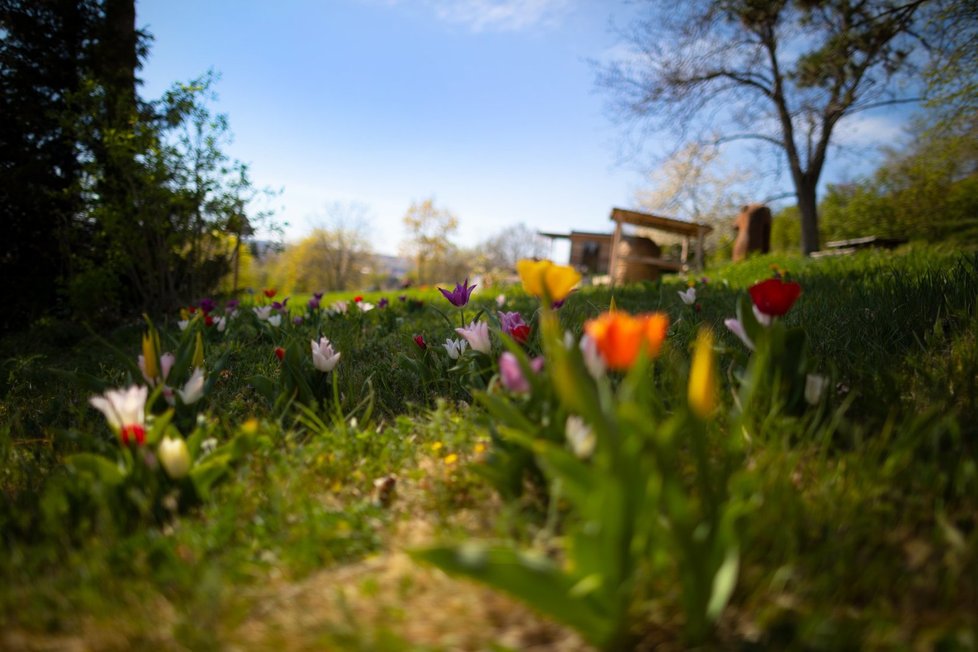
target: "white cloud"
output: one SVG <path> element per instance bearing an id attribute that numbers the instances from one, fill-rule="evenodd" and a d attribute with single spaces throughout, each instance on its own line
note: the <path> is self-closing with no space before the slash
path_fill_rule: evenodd
<path id="1" fill-rule="evenodd" d="M 569 9 L 570 0 L 429 0 L 429 4 L 441 20 L 465 25 L 476 32 L 485 30 L 518 31 L 539 26 L 549 27 L 559 22 Z"/>
<path id="2" fill-rule="evenodd" d="M 839 123 L 833 136 L 833 141 L 836 145 L 861 147 L 870 146 L 894 145 L 905 136 L 905 122 L 892 115 L 879 115 L 857 114 L 848 117 Z"/>
<path id="3" fill-rule="evenodd" d="M 423 0 L 423 4 L 441 21 L 463 26 L 475 32 L 488 31 L 519 31 L 539 27 L 552 27 L 559 23 L 569 13 L 572 0 Z M 373 0 L 380 4 L 392 5 L 401 4 L 405 0 Z"/>

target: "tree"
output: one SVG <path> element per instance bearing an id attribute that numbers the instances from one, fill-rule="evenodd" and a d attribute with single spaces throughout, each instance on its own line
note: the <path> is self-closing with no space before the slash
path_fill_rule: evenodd
<path id="1" fill-rule="evenodd" d="M 949 132 L 927 128 L 921 123 L 915 131 L 919 135 L 906 149 L 888 151 L 886 160 L 870 178 L 846 185 L 830 186 L 822 203 L 823 232 L 830 237 L 845 238 L 871 232 L 886 236 L 906 237 L 934 241 L 954 241 L 972 244 L 978 241 L 978 121 L 972 116 L 969 129 L 963 124 L 957 125 Z M 943 123 L 943 115 L 935 118 Z"/>
<path id="2" fill-rule="evenodd" d="M 244 165 L 228 159 L 222 149 L 230 139 L 226 118 L 208 111 L 212 75 L 176 87 L 155 103 L 138 98 L 136 72 L 146 53 L 147 36 L 136 30 L 134 0 L 0 0 L 0 213 L 5 232 L 0 241 L 0 277 L 18 285 L 17 297 L 0 318 L 0 329 L 26 324 L 60 297 L 85 317 L 105 316 L 116 320 L 121 312 L 149 311 L 157 315 L 214 289 L 225 274 L 253 220 L 268 217 L 261 213 L 249 218 L 245 210 L 256 195 Z"/>
<path id="3" fill-rule="evenodd" d="M 369 238 L 370 228 L 367 208 L 364 204 L 334 202 L 325 207 L 325 217 L 319 220 L 319 225 L 298 245 L 305 249 L 295 287 L 308 291 L 325 290 L 345 290 L 358 288 L 362 277 L 362 270 L 372 264 L 373 254 Z"/>
<path id="4" fill-rule="evenodd" d="M 714 226 L 714 230 L 707 238 L 707 247 L 711 252 L 732 243 L 732 221 L 742 205 L 749 203 L 747 197 L 737 189 L 752 179 L 754 175 L 742 169 L 729 170 L 720 163 L 718 146 L 692 142 L 686 144 L 671 156 L 650 175 L 653 187 L 638 192 L 636 198 L 640 206 L 650 211 L 674 216 Z M 655 238 L 663 238 L 660 233 Z"/>
<path id="5" fill-rule="evenodd" d="M 787 162 L 799 208 L 804 253 L 819 249 L 816 190 L 836 128 L 844 118 L 869 109 L 917 99 L 896 95 L 902 81 L 915 78 L 918 68 L 910 51 L 940 24 L 932 19 L 935 0 L 693 0 L 680 10 L 674 5 L 652 1 L 650 11 L 625 35 L 634 57 L 605 66 L 598 82 L 611 90 L 623 115 L 652 120 L 653 127 L 670 128 L 682 139 L 703 125 L 697 119 L 704 116 L 712 129 L 721 128 L 721 143 L 748 138 L 774 148 Z"/>
<path id="6" fill-rule="evenodd" d="M 934 55 L 926 71 L 927 91 L 926 107 L 936 112 L 937 118 L 931 126 L 933 130 L 955 133 L 955 128 L 963 126 L 968 129 L 978 111 L 978 22 L 978 2 L 969 0 L 948 4 L 935 13 L 932 19 L 934 38 L 932 43 Z M 964 48 L 958 44 L 969 44 Z"/>
<path id="7" fill-rule="evenodd" d="M 77 158 L 77 123 L 66 100 L 80 91 L 91 54 L 90 42 L 100 21 L 97 3 L 74 0 L 0 0 L 0 116 L 0 224 L 4 225 L 0 243 L 0 277 L 17 290 L 8 297 L 0 317 L 0 331 L 24 326 L 34 317 L 58 303 L 58 284 L 70 274 L 71 244 L 85 235 L 75 219 L 82 206 L 77 188 L 82 170 Z"/>
<path id="8" fill-rule="evenodd" d="M 517 261 L 523 259 L 540 258 L 546 256 L 549 248 L 548 243 L 532 229 L 521 223 L 503 229 L 480 245 L 478 249 L 487 270 L 502 270 L 511 271 L 515 270 Z"/>
<path id="9" fill-rule="evenodd" d="M 404 217 L 403 222 L 408 233 L 408 238 L 402 245 L 402 252 L 415 260 L 417 281 L 424 284 L 442 280 L 437 275 L 439 266 L 448 259 L 449 255 L 454 249 L 451 239 L 458 227 L 458 219 L 449 210 L 436 208 L 433 197 L 420 203 L 413 202 Z"/>

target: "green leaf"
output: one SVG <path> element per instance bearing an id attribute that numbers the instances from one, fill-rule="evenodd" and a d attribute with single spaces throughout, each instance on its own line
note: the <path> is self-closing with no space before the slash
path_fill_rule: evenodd
<path id="1" fill-rule="evenodd" d="M 528 554 L 502 547 L 491 547 L 471 543 L 456 547 L 433 547 L 410 552 L 414 558 L 428 562 L 450 573 L 466 576 L 504 591 L 525 602 L 532 607 L 577 630 L 586 638 L 600 647 L 608 646 L 619 634 L 606 609 L 589 595 L 589 591 L 578 590 L 578 596 L 572 594 L 583 580 L 587 589 L 588 578 L 578 578 L 565 573 L 546 557 Z"/>
<path id="2" fill-rule="evenodd" d="M 190 471 L 190 477 L 198 494 L 203 500 L 209 497 L 212 486 L 226 474 L 229 472 L 230 455 L 226 453 L 221 454 L 215 453 L 208 457 L 206 461 L 194 466 Z"/>
<path id="3" fill-rule="evenodd" d="M 540 464 L 548 476 L 552 478 L 559 478 L 562 483 L 562 489 L 570 501 L 574 503 L 578 510 L 583 511 L 590 500 L 595 489 L 594 472 L 593 468 L 583 462 L 567 450 L 549 442 L 538 439 L 533 446 Z"/>
<path id="4" fill-rule="evenodd" d="M 125 479 L 125 472 L 113 461 L 93 453 L 79 453 L 66 457 L 67 466 L 76 472 L 89 473 L 96 477 L 101 482 L 110 486 L 120 485 Z"/>
<path id="5" fill-rule="evenodd" d="M 736 585 L 739 569 L 739 550 L 737 546 L 730 546 L 720 567 L 714 575 L 710 599 L 706 611 L 707 618 L 711 621 L 715 621 L 719 617 L 730 598 Z"/>
<path id="6" fill-rule="evenodd" d="M 250 377 L 247 381 L 254 389 L 270 403 L 274 403 L 276 399 L 276 387 L 274 382 L 270 379 L 264 376 L 259 375 L 255 375 Z"/>

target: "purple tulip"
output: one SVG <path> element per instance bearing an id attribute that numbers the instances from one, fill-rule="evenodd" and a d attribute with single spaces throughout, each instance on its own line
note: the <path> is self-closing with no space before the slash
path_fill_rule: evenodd
<path id="1" fill-rule="evenodd" d="M 212 299 L 208 298 L 204 298 L 198 304 L 200 309 L 206 314 L 213 312 L 216 307 L 215 303 Z"/>
<path id="2" fill-rule="evenodd" d="M 320 297 L 315 296 L 308 301 L 308 307 L 312 310 L 318 310 L 320 307 L 320 300 L 319 302 Z"/>
<path id="3" fill-rule="evenodd" d="M 464 282 L 456 285 L 455 290 L 449 291 L 441 288 L 437 288 L 451 303 L 457 307 L 464 307 L 468 302 L 472 291 L 477 285 L 468 286 L 468 277 Z"/>
<path id="4" fill-rule="evenodd" d="M 225 311 L 228 313 L 235 311 L 238 307 L 240 303 L 238 299 L 230 299 L 226 304 Z"/>
<path id="5" fill-rule="evenodd" d="M 388 306 L 389 302 L 387 298 L 386 297 L 382 297 L 378 302 L 377 307 L 381 309 L 382 309 Z"/>
<path id="6" fill-rule="evenodd" d="M 529 382 L 524 375 L 522 369 L 516 356 L 510 352 L 506 351 L 499 358 L 500 379 L 504 387 L 510 391 L 516 393 L 524 393 L 529 392 L 531 388 Z M 530 365 L 532 371 L 537 374 L 541 372 L 544 365 L 544 357 L 538 357 L 531 360 Z"/>

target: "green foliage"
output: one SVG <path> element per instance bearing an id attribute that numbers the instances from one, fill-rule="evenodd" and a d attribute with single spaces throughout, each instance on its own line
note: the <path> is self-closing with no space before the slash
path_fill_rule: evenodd
<path id="1" fill-rule="evenodd" d="M 800 214 L 796 206 L 790 206 L 781 210 L 773 216 L 772 222 L 770 243 L 772 252 L 779 253 L 793 253 L 800 250 L 801 238 Z M 825 220 L 826 201 L 824 199 L 820 206 L 821 216 L 821 223 L 824 224 Z"/>
<path id="2" fill-rule="evenodd" d="M 721 649 L 967 648 L 976 603 L 978 454 L 975 444 L 978 266 L 973 254 L 918 246 L 819 260 L 772 254 L 708 271 L 696 284 L 696 306 L 682 303 L 674 279 L 617 288 L 581 288 L 557 311 L 561 324 L 544 335 L 536 300 L 508 289 L 505 309 L 521 311 L 533 328 L 526 346 L 509 346 L 492 330 L 493 352 L 451 360 L 439 343 L 481 310 L 492 316 L 497 306 L 483 295 L 454 315 L 439 294 L 419 292 L 368 312 L 311 310 L 296 295 L 278 327 L 269 326 L 245 304 L 219 328 L 201 315 L 159 328 L 158 354 L 173 351 L 172 386 L 183 387 L 201 335 L 206 371 L 205 396 L 193 405 L 168 405 L 161 390 L 149 409 L 147 446 L 125 448 L 86 398 L 142 379 L 135 357 L 147 326 L 124 322 L 106 342 L 50 320 L 30 335 L 0 339 L 0 579 L 0 613 L 7 635 L 45 642 L 76 636 L 92 647 L 269 647 L 288 640 L 298 648 L 425 649 L 460 646 L 453 632 L 482 630 L 470 647 L 530 646 L 501 624 L 531 618 L 518 608 L 404 562 L 402 550 L 424 547 L 423 558 L 524 598 L 607 647 L 689 646 L 696 639 Z M 669 342 L 659 358 L 634 372 L 594 381 L 564 337 L 607 308 L 613 297 L 619 310 L 670 313 Z M 312 374 L 309 341 L 326 335 L 343 355 L 326 386 L 327 403 L 276 405 L 248 382 L 261 375 L 278 389 L 286 372 L 273 349 L 293 347 L 298 372 Z M 754 353 L 721 324 L 738 313 L 745 289 L 772 274 L 772 265 L 801 284 L 804 292 L 786 316 L 769 328 L 751 325 Z M 690 343 L 702 325 L 715 331 L 719 388 L 717 413 L 703 421 L 686 407 Z M 186 437 L 193 470 L 177 482 L 139 453 L 157 451 L 158 439 L 174 428 Z M 516 353 L 532 391 L 508 391 L 497 374 L 500 350 Z M 829 379 L 820 402 L 798 401 L 800 380 L 813 371 Z M 594 436 L 591 456 L 568 441 L 567 419 L 579 416 Z M 520 491 L 496 492 L 486 476 L 520 466 Z M 536 645 L 545 646 L 568 634 L 551 626 L 530 627 Z M 492 605 L 478 622 L 450 610 L 464 602 Z M 535 375 L 527 361 L 543 353 L 545 371 Z M 379 497 L 377 479 L 395 488 L 385 504 Z M 418 625 L 431 621 L 440 634 L 418 634 Z M 807 355 L 789 340 L 803 333 Z M 424 333 L 430 347 L 421 350 L 412 339 Z M 323 297 L 324 308 L 349 295 Z M 505 462 L 503 451 L 526 456 Z"/>
<path id="3" fill-rule="evenodd" d="M 978 138 L 973 121 L 965 121 L 955 130 L 926 129 L 919 121 L 917 127 L 921 134 L 905 151 L 890 151 L 888 159 L 869 179 L 844 186 L 830 186 L 821 206 L 821 231 L 827 239 L 839 239 L 869 235 L 910 238 L 934 242 L 945 241 L 973 244 L 978 238 L 978 227 L 975 216 L 978 212 L 978 183 L 975 172 L 978 161 Z"/>

